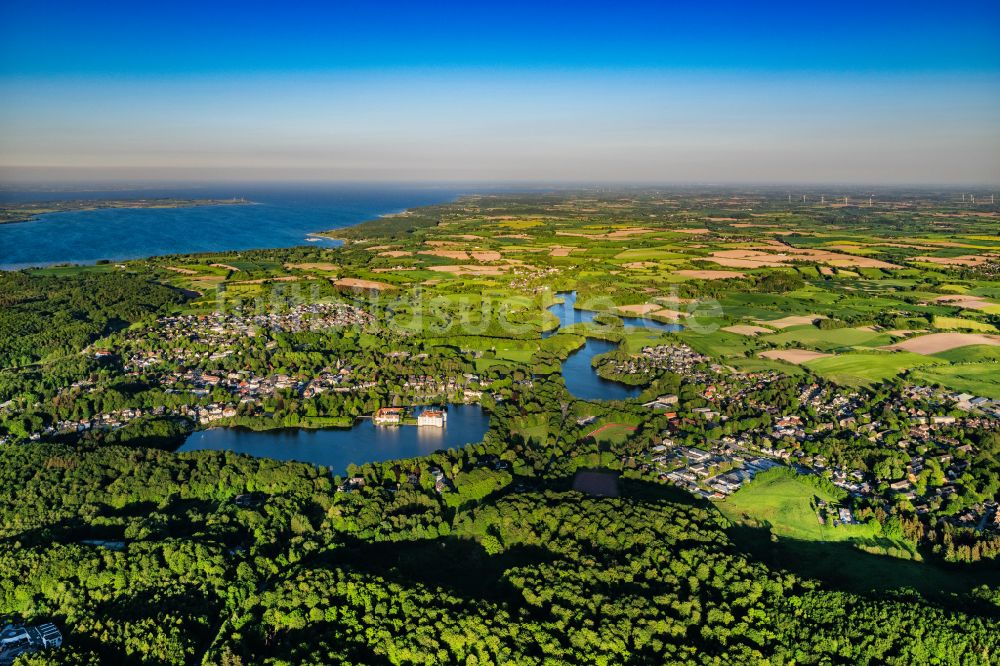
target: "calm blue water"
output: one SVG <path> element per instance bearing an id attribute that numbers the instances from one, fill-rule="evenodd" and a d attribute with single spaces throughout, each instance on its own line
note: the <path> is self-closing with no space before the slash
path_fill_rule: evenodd
<path id="1" fill-rule="evenodd" d="M 584 346 L 571 354 L 562 364 L 561 368 L 563 377 L 567 387 L 571 394 L 578 398 L 586 400 L 623 400 L 638 396 L 643 390 L 639 387 L 633 387 L 601 378 L 594 370 L 592 363 L 594 357 L 614 350 L 618 344 L 588 337 Z M 575 309 L 577 298 L 576 292 L 559 292 L 558 296 L 563 297 L 563 303 L 555 304 L 548 309 L 560 318 L 560 327 L 578 323 L 592 322 L 598 313 L 593 311 Z M 668 324 L 640 317 L 621 317 L 627 326 L 643 327 L 663 331 L 673 331 L 682 330 L 683 326 L 676 324 Z M 554 334 L 558 329 L 543 334 L 544 338 Z"/>
<path id="2" fill-rule="evenodd" d="M 443 428 L 406 426 L 396 427 L 376 427 L 368 420 L 363 420 L 351 429 L 324 429 L 320 430 L 294 429 L 257 432 L 239 429 L 217 428 L 192 433 L 178 450 L 179 452 L 200 450 L 224 450 L 280 460 L 292 460 L 330 467 L 335 474 L 343 473 L 348 465 L 424 456 L 440 449 L 457 448 L 481 441 L 489 427 L 489 416 L 477 405 L 453 405 L 448 408 L 447 425 Z"/>
<path id="3" fill-rule="evenodd" d="M 201 188 L 157 189 L 73 192 L 0 192 L 1 202 L 42 201 L 77 199 L 144 199 L 171 197 L 198 199 L 243 197 L 255 204 L 171 209 L 115 209 L 48 214 L 33 222 L 0 225 L 0 270 L 58 263 L 92 263 L 102 259 L 119 260 L 167 254 L 282 247 L 308 244 L 336 244 L 332 241 L 310 243 L 306 239 L 311 233 L 353 225 L 371 218 L 412 207 L 450 201 L 461 192 L 434 187 L 304 186 L 227 185 Z"/>
<path id="4" fill-rule="evenodd" d="M 616 348 L 618 344 L 602 340 L 588 338 L 583 348 L 572 353 L 562 364 L 561 369 L 566 386 L 572 395 L 583 400 L 623 400 L 635 397 L 641 393 L 641 387 L 632 387 L 600 377 L 595 371 L 592 365 L 592 360 L 595 356 L 610 352 Z"/>

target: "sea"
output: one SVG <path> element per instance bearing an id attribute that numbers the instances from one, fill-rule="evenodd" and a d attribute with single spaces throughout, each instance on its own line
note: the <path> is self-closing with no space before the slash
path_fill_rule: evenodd
<path id="1" fill-rule="evenodd" d="M 114 261 L 170 254 L 285 247 L 300 245 L 337 245 L 338 241 L 316 238 L 311 234 L 348 226 L 413 207 L 449 202 L 466 191 L 442 186 L 328 185 L 293 185 L 230 184 L 194 187 L 38 191 L 0 189 L 0 204 L 35 201 L 150 199 L 168 197 L 187 199 L 245 199 L 248 204 L 156 209 L 109 209 L 45 214 L 30 222 L 0 224 L 0 269 L 7 270 L 72 263 L 89 264 L 102 260 Z"/>

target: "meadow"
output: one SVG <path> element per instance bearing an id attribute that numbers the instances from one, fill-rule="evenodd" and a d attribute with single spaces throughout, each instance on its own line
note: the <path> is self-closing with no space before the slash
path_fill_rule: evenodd
<path id="1" fill-rule="evenodd" d="M 810 479 L 785 468 L 780 468 L 763 473 L 727 498 L 715 503 L 721 512 L 732 520 L 766 526 L 774 535 L 800 541 L 850 542 L 897 553 L 913 554 L 912 545 L 883 536 L 878 524 L 833 524 L 829 517 L 821 522 L 817 509 L 817 499 L 837 507 L 845 497 L 845 493 L 825 488 Z"/>

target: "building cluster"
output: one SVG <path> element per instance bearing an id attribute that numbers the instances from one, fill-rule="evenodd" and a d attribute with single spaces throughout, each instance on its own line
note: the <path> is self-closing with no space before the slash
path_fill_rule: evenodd
<path id="1" fill-rule="evenodd" d="M 297 306 L 282 312 L 257 313 L 240 310 L 199 315 L 172 315 L 159 318 L 153 328 L 134 331 L 125 346 L 124 364 L 134 370 L 152 369 L 165 361 L 182 365 L 193 365 L 199 362 L 220 360 L 230 355 L 250 338 L 256 338 L 261 331 L 272 333 L 317 331 L 356 326 L 367 326 L 375 321 L 373 316 L 361 309 L 344 303 L 317 303 Z M 155 333 L 158 351 L 149 351 L 149 333 Z M 105 350 L 95 350 L 95 356 L 110 356 L 112 352 Z"/>
<path id="2" fill-rule="evenodd" d="M 935 519 L 980 530 L 1000 529 L 997 504 L 993 499 L 938 516 L 937 511 L 957 493 L 975 452 L 973 445 L 959 441 L 956 430 L 1000 431 L 996 410 L 998 401 L 926 387 L 906 387 L 882 398 L 874 410 L 864 392 L 808 381 L 787 388 L 798 395 L 787 411 L 762 396 L 776 381 L 788 381 L 787 376 L 769 372 L 713 374 L 698 395 L 709 403 L 707 407 L 680 409 L 675 395 L 663 395 L 643 406 L 666 411 L 669 420 L 662 442 L 649 451 L 639 466 L 647 473 L 706 498 L 721 499 L 742 486 L 758 472 L 779 464 L 790 465 L 801 473 L 821 475 L 857 498 L 879 506 L 906 502 L 920 515 L 934 514 Z M 809 443 L 819 441 L 829 433 L 842 438 L 844 429 L 874 445 L 910 453 L 902 478 L 882 482 L 866 471 L 842 467 L 819 455 Z M 746 414 L 748 407 L 768 417 L 766 426 L 734 430 L 706 443 L 706 450 L 674 445 L 672 438 L 689 427 L 697 429 L 699 421 L 725 425 L 730 419 L 727 414 Z M 854 519 L 832 507 L 823 520 L 849 524 Z M 688 377 L 696 381 L 700 368 L 691 363 Z M 932 463 L 937 471 L 932 477 L 924 470 Z"/>
<path id="3" fill-rule="evenodd" d="M 93 430 L 109 431 L 118 429 L 137 419 L 147 416 L 159 416 L 167 414 L 168 408 L 161 406 L 150 408 L 126 408 L 108 413 L 98 414 L 91 417 L 77 420 L 71 419 L 66 419 L 58 421 L 39 432 L 31 434 L 31 439 L 36 440 L 46 436 L 50 436 L 59 434 L 80 433 Z"/>
<path id="4" fill-rule="evenodd" d="M 617 375 L 646 375 L 666 371 L 682 375 L 699 382 L 709 382 L 718 373 L 723 371 L 723 367 L 710 362 L 708 357 L 698 353 L 685 344 L 649 346 L 642 348 L 641 353 L 622 358 L 615 358 L 609 362 L 610 370 Z"/>
<path id="5" fill-rule="evenodd" d="M 36 652 L 41 650 L 59 648 L 62 644 L 62 635 L 53 623 L 45 623 L 37 626 L 28 626 L 9 624 L 0 629 L 0 666 L 9 666 L 21 655 Z"/>
<path id="6" fill-rule="evenodd" d="M 372 416 L 372 422 L 376 425 L 391 426 L 402 425 L 407 416 L 408 409 L 402 407 L 381 407 Z M 429 407 L 419 410 L 416 416 L 416 426 L 421 427 L 429 427 L 444 428 L 447 422 L 447 413 L 444 409 L 435 407 Z"/>
<path id="7" fill-rule="evenodd" d="M 292 332 L 321 331 L 339 327 L 364 326 L 375 322 L 374 317 L 360 308 L 343 302 L 302 304 L 284 311 L 256 312 L 240 309 L 229 312 L 222 311 L 203 315 L 178 315 L 159 318 L 155 331 L 166 338 L 185 338 L 210 343 L 223 343 L 235 335 L 240 337 L 253 336 L 261 329 L 276 332 Z"/>
<path id="8" fill-rule="evenodd" d="M 857 522 L 850 508 L 842 506 L 834 506 L 822 499 L 818 499 L 815 504 L 819 523 L 824 525 L 828 523 L 834 526 L 841 524 L 850 525 Z"/>
<path id="9" fill-rule="evenodd" d="M 652 448 L 648 462 L 641 467 L 644 471 L 656 474 L 661 481 L 669 483 L 707 499 L 721 499 L 733 493 L 759 473 L 781 464 L 765 457 L 737 453 L 727 446 L 719 446 L 706 450 L 675 444 L 670 438 L 664 438 L 661 443 Z"/>

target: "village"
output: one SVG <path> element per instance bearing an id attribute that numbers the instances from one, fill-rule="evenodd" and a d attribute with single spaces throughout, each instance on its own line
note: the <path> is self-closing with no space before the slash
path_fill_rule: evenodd
<path id="1" fill-rule="evenodd" d="M 845 523 L 853 505 L 904 505 L 916 514 L 979 530 L 1000 529 L 996 501 L 989 500 L 942 512 L 956 500 L 975 449 L 949 435 L 954 430 L 998 427 L 1000 401 L 923 386 L 898 386 L 874 403 L 871 393 L 822 381 L 813 376 L 793 377 L 774 370 L 740 371 L 715 361 L 680 342 L 643 347 L 637 354 L 613 353 L 599 363 L 598 372 L 609 376 L 642 377 L 644 382 L 672 374 L 681 379 L 685 400 L 674 394 L 661 395 L 641 405 L 667 424 L 659 441 L 639 460 L 626 461 L 647 474 L 711 501 L 724 500 L 763 472 L 779 465 L 824 478 L 851 494 L 843 515 L 832 518 Z M 446 428 L 447 411 L 434 404 L 479 402 L 485 394 L 498 401 L 478 374 L 388 374 L 388 364 L 360 366 L 352 354 L 325 356 L 326 365 L 314 373 L 264 372 L 238 366 L 249 345 L 271 354 L 278 346 L 274 335 L 286 331 L 316 331 L 371 324 L 372 317 L 357 307 L 336 303 L 296 307 L 279 314 L 242 314 L 180 315 L 161 318 L 152 328 L 129 331 L 118 346 L 90 350 L 96 361 L 119 364 L 124 377 L 159 388 L 164 403 L 149 407 L 125 407 L 78 418 L 60 419 L 28 435 L 30 441 L 91 432 L 114 432 L 142 419 L 170 417 L 183 420 L 192 429 L 239 423 L 241 419 L 271 419 L 270 404 L 283 399 L 315 401 L 325 396 L 365 399 L 376 391 L 387 396 L 375 410 L 324 424 L 349 426 L 358 417 L 370 417 L 374 425 Z M 832 441 L 845 436 L 862 439 L 899 460 L 888 475 L 843 464 L 821 453 Z M 429 353 L 398 348 L 385 353 L 385 360 L 400 368 L 428 361 Z M 60 390 L 60 396 L 81 395 L 93 388 L 93 381 L 84 378 Z M 520 378 L 511 383 L 529 390 L 533 380 Z M 449 482 L 443 475 L 437 481 L 441 492 Z"/>
<path id="2" fill-rule="evenodd" d="M 810 423 L 798 414 L 773 414 L 770 429 L 749 430 L 707 441 L 698 447 L 678 444 L 673 438 L 686 421 L 674 411 L 665 412 L 671 423 L 658 443 L 649 450 L 639 467 L 642 471 L 706 499 L 718 501 L 734 493 L 760 473 L 779 465 L 790 467 L 799 473 L 820 476 L 848 492 L 851 499 L 835 522 L 850 523 L 850 507 L 856 499 L 871 506 L 904 503 L 920 516 L 935 516 L 941 521 L 978 530 L 1000 531 L 1000 514 L 996 500 L 990 499 L 941 516 L 939 511 L 959 489 L 957 481 L 969 467 L 974 450 L 971 444 L 960 444 L 947 434 L 949 428 L 1000 428 L 1000 401 L 975 399 L 965 395 L 938 391 L 925 387 L 910 387 L 888 404 L 908 417 L 910 425 L 902 438 L 893 443 L 886 441 L 887 432 L 880 421 L 854 416 L 854 410 L 865 403 L 860 396 L 830 398 L 817 384 L 802 385 L 802 403 L 815 414 L 833 418 L 833 422 Z M 818 454 L 810 455 L 802 445 L 814 441 L 836 428 L 847 429 L 879 446 L 894 447 L 907 453 L 899 478 L 881 480 L 864 470 L 839 467 Z M 903 397 L 927 399 L 942 412 L 956 407 L 973 413 L 958 417 L 903 405 Z M 656 410 L 676 405 L 677 396 L 663 396 L 645 405 Z M 726 422 L 728 416 L 705 408 L 693 408 L 691 414 Z M 732 397 L 743 398 L 747 389 L 742 387 Z M 931 465 L 936 473 L 931 479 L 926 472 Z"/>

